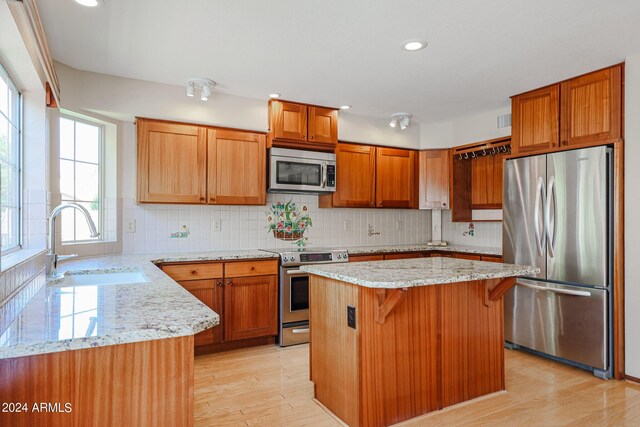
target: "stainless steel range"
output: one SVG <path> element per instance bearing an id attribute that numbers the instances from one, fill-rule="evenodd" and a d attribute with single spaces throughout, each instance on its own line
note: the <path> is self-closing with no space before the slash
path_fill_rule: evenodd
<path id="1" fill-rule="evenodd" d="M 287 346 L 309 342 L 309 275 L 298 268 L 302 265 L 309 264 L 320 264 L 348 262 L 348 254 L 346 250 L 341 250 L 321 248 L 308 248 L 297 251 L 269 250 L 263 251 L 280 254 L 279 283 L 279 346 Z"/>

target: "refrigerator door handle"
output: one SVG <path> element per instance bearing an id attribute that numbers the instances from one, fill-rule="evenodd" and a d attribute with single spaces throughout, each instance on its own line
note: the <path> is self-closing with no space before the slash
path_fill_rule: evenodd
<path id="1" fill-rule="evenodd" d="M 544 239 L 544 235 L 541 233 L 539 223 L 539 213 L 541 210 L 544 211 L 544 207 L 546 203 L 546 199 L 544 181 L 542 177 L 539 177 L 536 192 L 536 196 L 534 204 L 534 225 L 536 241 L 536 245 L 539 256 L 543 256 Z"/>
<path id="2" fill-rule="evenodd" d="M 557 230 L 556 222 L 557 214 L 557 195 L 555 185 L 555 176 L 550 176 L 549 182 L 547 194 L 548 194 L 550 199 L 546 206 L 545 213 L 545 229 L 547 242 L 547 246 L 549 251 L 549 255 L 552 259 L 555 255 L 555 246 Z M 553 231 L 551 231 L 551 206 L 553 203 Z"/>
<path id="3" fill-rule="evenodd" d="M 527 283 L 519 282 L 517 284 L 531 289 L 545 291 L 575 296 L 586 297 L 590 297 L 591 293 L 587 291 L 582 291 L 563 289 L 552 288 L 548 287 L 535 285 Z"/>

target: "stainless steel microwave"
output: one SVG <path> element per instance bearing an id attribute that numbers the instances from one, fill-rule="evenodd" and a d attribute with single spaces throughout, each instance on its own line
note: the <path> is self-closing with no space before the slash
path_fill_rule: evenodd
<path id="1" fill-rule="evenodd" d="M 268 192 L 273 193 L 330 193 L 336 191 L 336 157 L 334 153 L 318 152 L 294 149 L 272 148 L 269 151 L 268 174 Z"/>

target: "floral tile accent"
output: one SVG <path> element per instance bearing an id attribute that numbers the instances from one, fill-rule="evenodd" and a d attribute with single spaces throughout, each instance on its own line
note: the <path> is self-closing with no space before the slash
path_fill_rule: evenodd
<path id="1" fill-rule="evenodd" d="M 190 234 L 190 230 L 188 226 L 186 225 L 182 225 L 181 229 L 179 231 L 172 233 L 170 233 L 169 237 L 172 238 L 187 238 Z"/>
<path id="2" fill-rule="evenodd" d="M 285 203 L 280 202 L 272 203 L 270 207 L 266 212 L 268 233 L 273 233 L 274 238 L 287 241 L 295 241 L 296 246 L 301 247 L 307 246 L 308 238 L 304 237 L 305 231 L 312 226 L 312 220 L 309 214 L 308 206 L 304 205 L 300 208 L 294 201 L 290 200 Z"/>

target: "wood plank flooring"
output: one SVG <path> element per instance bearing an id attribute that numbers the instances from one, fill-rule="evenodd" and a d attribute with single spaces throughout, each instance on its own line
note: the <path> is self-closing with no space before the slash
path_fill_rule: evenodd
<path id="1" fill-rule="evenodd" d="M 517 351 L 505 350 L 506 376 L 506 391 L 498 393 L 405 422 L 401 426 L 506 426 L 640 426 L 640 385 L 621 381 L 602 381 L 584 371 Z M 281 348 L 271 345 L 195 357 L 195 426 L 285 426 L 289 427 L 306 426 L 322 427 L 341 425 L 313 401 L 313 385 L 308 378 L 308 345 Z"/>

